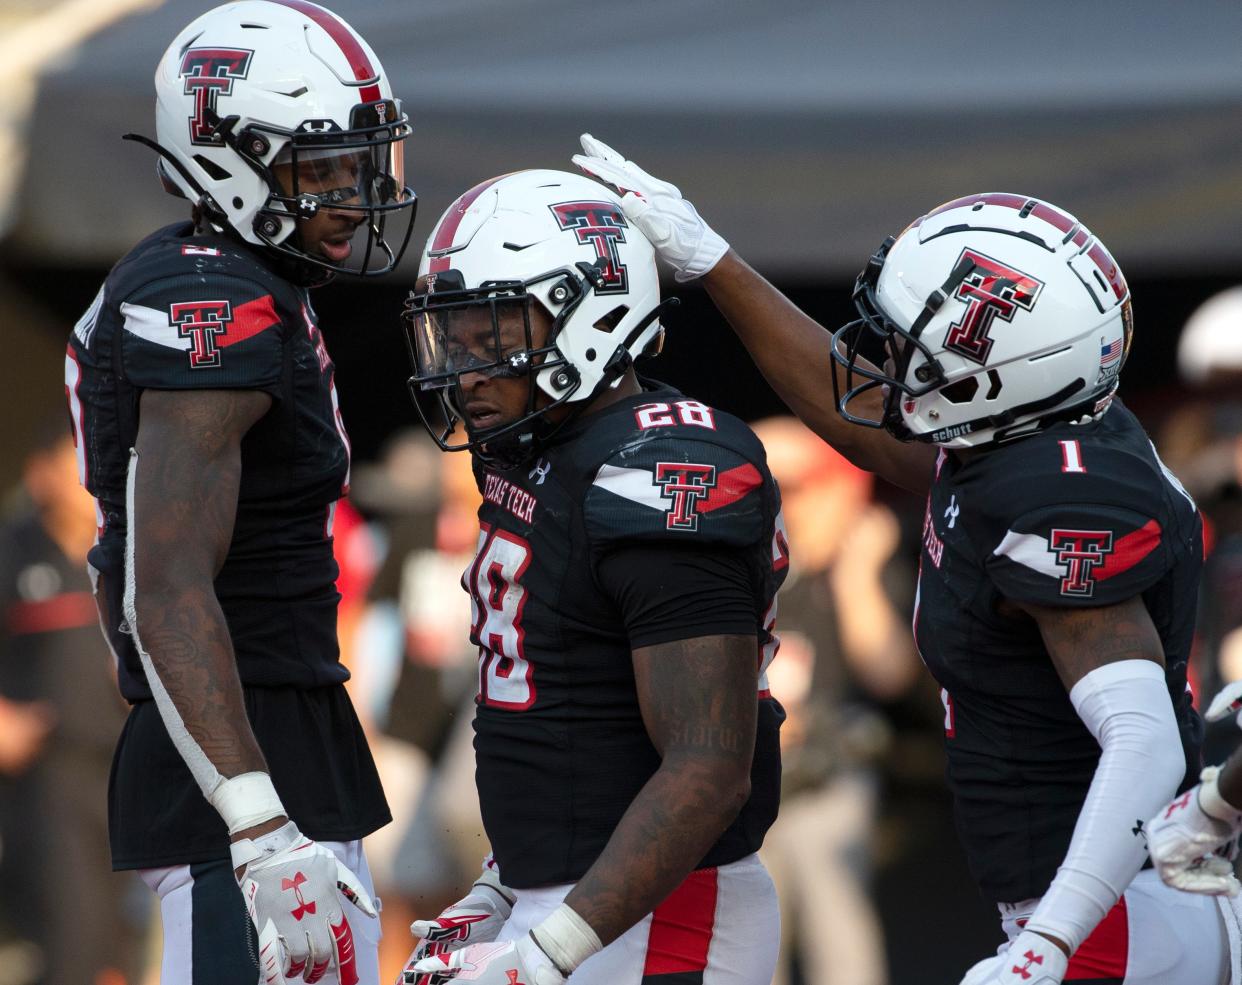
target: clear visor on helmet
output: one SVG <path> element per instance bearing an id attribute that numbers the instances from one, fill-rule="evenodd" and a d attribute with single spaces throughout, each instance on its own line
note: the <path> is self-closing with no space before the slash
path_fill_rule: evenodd
<path id="1" fill-rule="evenodd" d="M 531 345 L 530 323 L 526 296 L 492 296 L 483 303 L 452 303 L 424 308 L 412 307 L 407 322 L 416 374 L 421 389 L 436 389 L 451 385 L 463 374 L 480 373 L 490 377 L 505 375 L 524 375 L 529 365 Z"/>

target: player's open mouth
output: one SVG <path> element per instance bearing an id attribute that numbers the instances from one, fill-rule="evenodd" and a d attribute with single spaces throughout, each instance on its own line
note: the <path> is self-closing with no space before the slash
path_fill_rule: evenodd
<path id="1" fill-rule="evenodd" d="M 466 407 L 466 414 L 472 428 L 480 430 L 496 426 L 502 422 L 502 417 L 498 410 L 488 405 L 480 404 Z"/>
<path id="2" fill-rule="evenodd" d="M 342 262 L 348 259 L 352 251 L 352 235 L 321 240 L 320 247 L 322 253 L 330 260 L 336 263 Z"/>

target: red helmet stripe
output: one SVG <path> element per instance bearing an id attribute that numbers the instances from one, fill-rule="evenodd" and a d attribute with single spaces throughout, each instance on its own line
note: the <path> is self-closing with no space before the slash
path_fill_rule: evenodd
<path id="1" fill-rule="evenodd" d="M 451 247 L 463 217 L 470 207 L 487 189 L 507 175 L 501 175 L 483 181 L 466 192 L 453 204 L 436 230 L 428 252 L 435 253 Z M 449 256 L 440 256 L 431 258 L 429 266 L 429 273 L 436 273 L 449 270 L 451 262 Z"/>
<path id="2" fill-rule="evenodd" d="M 982 204 L 1012 208 L 1019 211 L 1032 201 L 1037 202 L 1028 214 L 1044 221 L 1065 234 L 1075 230 L 1071 240 L 1077 246 L 1085 246 L 1090 234 L 1071 216 L 1052 205 L 1023 196 L 1005 193 L 985 193 L 958 198 L 936 208 L 911 224 L 911 228 L 916 227 L 929 218 L 952 210 Z M 1116 262 L 1097 239 L 1087 252 L 1087 256 L 1095 263 L 1119 300 L 1126 298 L 1128 288 Z"/>
<path id="3" fill-rule="evenodd" d="M 305 0 L 270 0 L 275 3 L 294 9 L 308 17 L 323 29 L 336 43 L 348 61 L 357 81 L 361 83 L 373 82 L 373 84 L 361 86 L 360 93 L 360 102 L 377 102 L 383 99 L 378 84 L 378 73 L 372 65 L 366 52 L 353 33 L 340 19 L 325 9 Z"/>

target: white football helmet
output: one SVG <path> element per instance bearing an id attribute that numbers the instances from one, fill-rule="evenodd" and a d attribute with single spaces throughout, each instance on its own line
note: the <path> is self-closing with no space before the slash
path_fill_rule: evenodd
<path id="1" fill-rule="evenodd" d="M 880 248 L 856 282 L 853 299 L 861 317 L 833 335 L 832 359 L 846 368 L 844 386 L 833 385 L 839 412 L 853 423 L 884 427 L 900 439 L 925 441 L 945 447 L 968 447 L 1016 439 L 1056 422 L 1100 413 L 1112 398 L 1133 337 L 1130 295 L 1123 275 L 1107 249 L 1076 218 L 1047 203 L 1025 196 L 989 192 L 953 200 L 922 217 Z M 850 403 L 861 393 L 878 386 L 888 386 L 881 420 L 861 418 L 850 412 Z M 884 370 L 858 362 L 860 356 Z"/>
<path id="2" fill-rule="evenodd" d="M 520 463 L 573 414 L 561 415 L 555 425 L 545 419 L 549 409 L 568 404 L 579 411 L 607 388 L 617 384 L 636 357 L 658 350 L 662 341 L 660 289 L 653 248 L 644 235 L 626 221 L 616 194 L 583 175 L 547 170 L 528 170 L 490 179 L 470 189 L 448 208 L 435 227 L 421 261 L 419 291 L 410 295 L 402 318 L 414 372 L 409 386 L 425 425 L 443 450 L 470 450 L 498 463 Z M 460 441 L 451 443 L 457 424 L 466 420 L 460 409 L 460 377 L 465 371 L 528 377 L 532 380 L 526 415 L 476 434 L 467 427 Z M 480 308 L 491 310 L 492 341 L 484 354 L 468 353 L 455 336 L 463 333 L 461 313 L 475 318 Z M 536 349 L 531 338 L 530 305 L 539 304 L 553 320 L 547 343 Z M 506 314 L 520 312 L 525 325 L 525 344 L 502 343 L 500 325 Z M 439 413 L 428 415 L 429 396 Z"/>
<path id="3" fill-rule="evenodd" d="M 316 268 L 320 280 L 334 272 L 370 275 L 386 273 L 396 265 L 412 230 L 416 199 L 404 181 L 403 144 L 411 129 L 379 61 L 365 41 L 337 15 L 307 0 L 237 0 L 206 12 L 181 31 L 162 56 L 155 75 L 157 140 L 127 134 L 155 149 L 161 156 L 158 168 L 166 189 L 197 204 L 217 230 L 231 229 L 241 239 Z M 340 261 L 300 248 L 296 221 L 330 207 L 333 212 L 358 216 L 367 241 Z M 273 169 L 287 165 L 292 187 L 282 187 Z M 392 219 L 398 228 L 391 244 L 384 229 Z M 299 178 L 314 181 L 314 191 L 298 189 Z"/>

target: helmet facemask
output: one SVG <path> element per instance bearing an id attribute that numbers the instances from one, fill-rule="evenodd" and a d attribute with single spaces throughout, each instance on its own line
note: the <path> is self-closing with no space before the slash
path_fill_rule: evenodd
<path id="1" fill-rule="evenodd" d="M 411 129 L 394 100 L 376 104 L 361 104 L 353 109 L 349 130 L 338 130 L 328 121 L 307 121 L 293 133 L 255 123 L 245 126 L 232 142 L 241 157 L 260 174 L 271 193 L 252 221 L 254 233 L 266 246 L 293 259 L 331 272 L 374 277 L 393 270 L 407 247 L 416 214 L 417 196 L 405 185 L 403 143 Z M 340 239 L 354 222 L 353 249 L 339 260 L 302 244 L 306 225 L 324 213 L 342 220 L 332 239 Z M 273 144 L 281 147 L 275 155 L 269 154 Z"/>
<path id="2" fill-rule="evenodd" d="M 585 272 L 560 268 L 526 281 L 490 281 L 472 289 L 461 288 L 461 274 L 451 270 L 429 275 L 422 291 L 410 293 L 402 317 L 405 338 L 414 373 L 409 380 L 410 393 L 429 432 L 443 451 L 471 451 L 486 460 L 508 468 L 528 458 L 539 441 L 546 440 L 570 415 L 549 422 L 548 414 L 570 402 L 581 388 L 580 376 L 556 348 L 555 341 L 566 321 L 572 316 L 591 285 Z M 462 375 L 478 373 L 490 377 L 527 378 L 527 398 L 524 412 L 515 419 L 476 429 L 466 411 Z M 537 346 L 532 327 L 533 305 L 552 320 L 547 339 Z M 549 296 L 564 300 L 559 312 L 551 316 L 534 290 L 551 282 Z M 560 392 L 553 398 L 545 394 L 536 383 L 537 376 L 551 373 Z"/>

